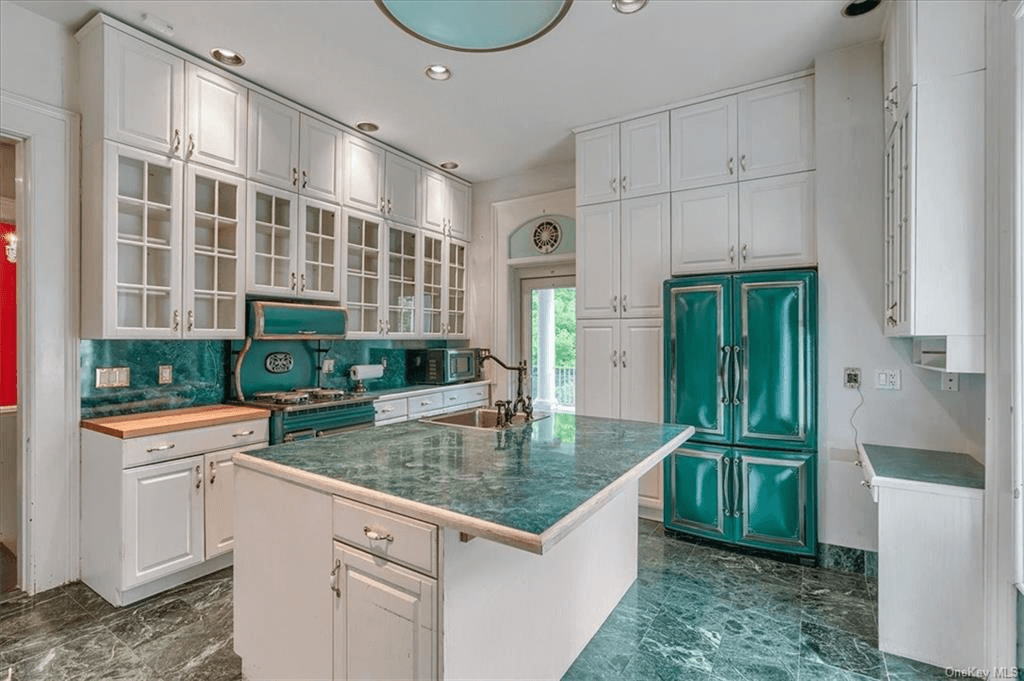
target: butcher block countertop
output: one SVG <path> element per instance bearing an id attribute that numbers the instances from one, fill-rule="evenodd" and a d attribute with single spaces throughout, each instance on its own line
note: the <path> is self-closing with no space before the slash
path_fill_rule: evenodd
<path id="1" fill-rule="evenodd" d="M 90 419 L 81 421 L 81 427 L 123 439 L 146 436 L 269 417 L 269 410 L 244 406 L 230 405 L 211 405 L 205 406 Z"/>

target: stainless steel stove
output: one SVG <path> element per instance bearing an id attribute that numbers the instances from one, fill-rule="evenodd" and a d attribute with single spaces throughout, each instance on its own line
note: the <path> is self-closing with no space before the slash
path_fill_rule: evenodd
<path id="1" fill-rule="evenodd" d="M 286 391 L 262 391 L 254 393 L 252 398 L 237 402 L 266 408 L 272 412 L 270 423 L 270 443 L 274 444 L 337 434 L 355 429 L 372 427 L 374 418 L 373 398 L 353 395 L 342 390 L 323 388 L 300 388 Z"/>

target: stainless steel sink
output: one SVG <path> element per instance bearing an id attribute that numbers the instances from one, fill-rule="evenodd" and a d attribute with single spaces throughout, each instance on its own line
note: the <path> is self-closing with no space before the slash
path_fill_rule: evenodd
<path id="1" fill-rule="evenodd" d="M 486 430 L 500 430 L 497 424 L 497 409 L 491 408 L 478 408 L 421 419 L 423 422 L 449 426 Z M 512 426 L 524 425 L 526 423 L 531 423 L 546 418 L 549 414 L 535 414 L 533 418 L 528 421 L 520 414 L 513 418 Z"/>

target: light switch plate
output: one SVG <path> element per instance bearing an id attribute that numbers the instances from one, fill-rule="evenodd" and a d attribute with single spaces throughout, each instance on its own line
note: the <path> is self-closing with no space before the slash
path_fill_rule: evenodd
<path id="1" fill-rule="evenodd" d="M 128 387 L 130 384 L 130 367 L 104 367 L 96 369 L 95 387 L 102 388 Z"/>
<path id="2" fill-rule="evenodd" d="M 158 379 L 158 383 L 162 385 L 171 384 L 173 381 L 173 365 L 159 365 Z"/>

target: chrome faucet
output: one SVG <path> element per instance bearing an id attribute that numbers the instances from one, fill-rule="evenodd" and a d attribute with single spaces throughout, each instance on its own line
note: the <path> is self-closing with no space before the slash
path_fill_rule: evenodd
<path id="1" fill-rule="evenodd" d="M 484 360 L 490 359 L 506 370 L 517 372 L 517 386 L 516 397 L 514 401 L 496 401 L 495 405 L 498 411 L 498 424 L 500 428 L 511 425 L 512 420 L 521 410 L 527 422 L 531 420 L 533 411 L 532 396 L 524 394 L 524 382 L 528 370 L 526 361 L 522 360 L 516 366 L 510 366 L 490 353 L 488 349 L 481 349 L 480 354 L 481 366 Z"/>

